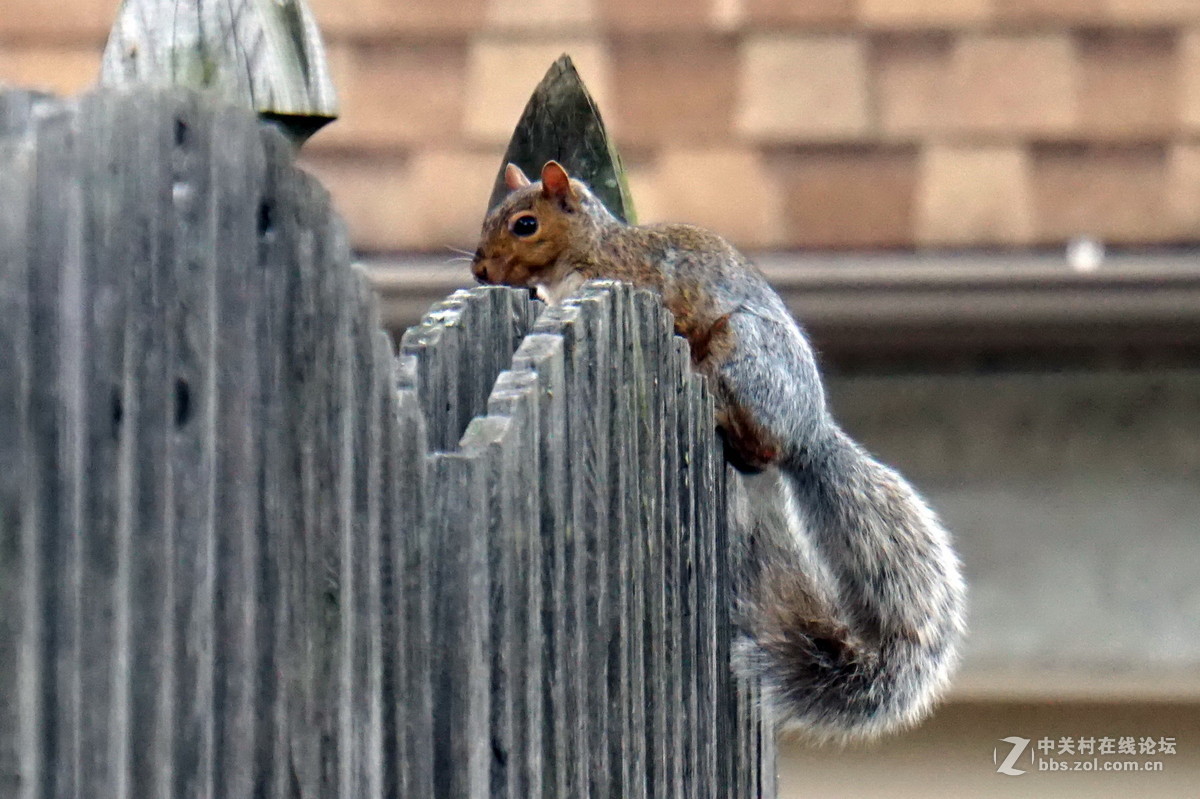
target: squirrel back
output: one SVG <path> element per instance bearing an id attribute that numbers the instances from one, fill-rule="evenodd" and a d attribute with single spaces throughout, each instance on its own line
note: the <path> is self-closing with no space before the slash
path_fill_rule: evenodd
<path id="1" fill-rule="evenodd" d="M 510 195 L 487 217 L 471 269 L 480 281 L 533 288 L 554 303 L 590 278 L 618 279 L 656 291 L 674 316 L 676 331 L 689 341 L 694 367 L 709 378 L 717 399 L 717 423 L 730 463 L 743 472 L 753 495 L 743 516 L 750 528 L 749 551 L 738 554 L 739 667 L 760 677 L 777 721 L 820 738 L 864 737 L 912 723 L 923 717 L 947 684 L 963 632 L 964 584 L 947 532 L 913 488 L 899 474 L 875 460 L 839 428 L 830 415 L 815 357 L 805 334 L 757 268 L 717 234 L 687 225 L 630 226 L 613 217 L 583 183 L 571 179 L 559 164 L 549 161 L 535 184 L 511 163 L 505 172 Z"/>

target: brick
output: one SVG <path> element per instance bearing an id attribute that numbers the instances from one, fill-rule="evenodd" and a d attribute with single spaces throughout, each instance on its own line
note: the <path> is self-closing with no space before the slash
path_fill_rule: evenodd
<path id="1" fill-rule="evenodd" d="M 1188 143 L 1174 145 L 1169 149 L 1167 167 L 1167 206 L 1173 223 L 1185 238 L 1193 240 L 1200 238 L 1200 145 Z"/>
<path id="2" fill-rule="evenodd" d="M 654 0 L 650 2 L 643 0 L 597 0 L 601 18 L 608 29 L 621 33 L 636 32 L 680 31 L 687 30 L 696 31 L 708 29 L 712 23 L 714 13 L 713 0 Z"/>
<path id="3" fill-rule="evenodd" d="M 744 0 L 744 21 L 754 28 L 769 26 L 796 26 L 845 25 L 854 21 L 856 10 L 855 0 L 806 0 L 800 3 L 793 0 Z"/>
<path id="4" fill-rule="evenodd" d="M 119 0 L 70 0 L 69 4 L 48 3 L 44 0 L 3 0 L 0 16 L 0 36 L 29 38 L 42 42 L 58 43 L 88 41 L 102 44 L 117 18 Z"/>
<path id="5" fill-rule="evenodd" d="M 1154 24 L 1195 21 L 1200 20 L 1200 4 L 1193 0 L 1107 0 L 1107 8 L 1112 19 L 1118 22 L 1137 22 Z"/>
<path id="6" fill-rule="evenodd" d="M 770 160 L 772 169 L 781 183 L 783 192 L 783 215 L 786 234 L 785 246 L 843 249 L 852 248 L 908 247 L 913 244 L 915 199 L 917 180 L 917 153 L 915 149 L 818 149 L 783 152 Z"/>
<path id="7" fill-rule="evenodd" d="M 736 99 L 736 71 L 738 53 L 735 42 L 727 37 L 683 35 L 664 38 L 620 37 L 611 45 L 613 71 L 612 110 L 605 116 L 621 146 L 704 143 L 729 140 Z"/>
<path id="8" fill-rule="evenodd" d="M 727 32 L 739 31 L 745 22 L 746 12 L 745 6 L 748 0 L 711 0 L 709 19 L 711 27 L 714 31 Z"/>
<path id="9" fill-rule="evenodd" d="M 597 0 L 487 0 L 486 20 L 488 28 L 494 30 L 522 30 L 586 32 L 598 21 Z"/>
<path id="10" fill-rule="evenodd" d="M 824 141 L 861 137 L 869 129 L 866 56 L 863 41 L 849 36 L 783 37 L 774 36 L 751 37 L 743 44 L 739 86 L 740 105 L 736 122 L 739 132 L 759 140 L 780 142 L 799 141 Z"/>
<path id="11" fill-rule="evenodd" d="M 644 212 L 639 208 L 641 222 L 661 221 L 684 222 L 713 230 L 740 247 L 759 248 L 779 243 L 781 196 L 775 176 L 766 168 L 755 151 L 737 148 L 672 148 L 661 153 L 653 178 L 655 186 L 653 204 Z"/>
<path id="12" fill-rule="evenodd" d="M 53 47 L 31 47 L 0 44 L 0 86 L 6 84 L 22 88 L 46 90 L 61 95 L 76 94 L 95 83 L 99 75 L 102 50 L 101 45 L 68 45 Z"/>
<path id="13" fill-rule="evenodd" d="M 888 135 L 922 134 L 946 130 L 950 119 L 950 83 L 948 79 L 952 43 L 949 36 L 935 33 L 885 36 L 875 40 L 872 52 L 872 71 L 876 78 L 876 93 L 881 129 Z"/>
<path id="14" fill-rule="evenodd" d="M 555 38 L 530 42 L 493 39 L 481 39 L 472 44 L 468 59 L 468 75 L 464 125 L 467 135 L 478 141 L 494 144 L 506 144 L 533 90 L 555 60 L 564 52 L 570 55 L 602 113 L 608 110 L 610 71 L 607 53 L 596 40 L 589 38 Z"/>
<path id="15" fill-rule="evenodd" d="M 627 150 L 622 157 L 627 186 L 634 205 L 637 222 L 641 224 L 674 221 L 660 193 L 656 167 L 657 158 L 630 158 L 630 154 Z"/>
<path id="16" fill-rule="evenodd" d="M 339 146 L 359 146 L 373 148 L 417 145 L 431 141 L 447 142 L 460 137 L 465 94 L 466 49 L 461 43 L 427 42 L 408 42 L 402 47 L 378 44 L 350 45 L 333 44 L 329 51 L 331 71 L 341 104 L 341 117 L 313 140 L 312 147 Z"/>
<path id="17" fill-rule="evenodd" d="M 1108 21 L 1108 0 L 1055 0 L 1051 2 L 1044 0 L 992 0 L 996 17 L 1001 20 L 1025 23 L 1056 22 L 1068 22 L 1097 24 Z"/>
<path id="18" fill-rule="evenodd" d="M 1080 127 L 1088 135 L 1142 137 L 1168 134 L 1175 129 L 1179 118 L 1175 36 L 1166 32 L 1096 31 L 1081 37 L 1079 43 L 1081 80 L 1080 95 Z"/>
<path id="19" fill-rule="evenodd" d="M 916 233 L 918 242 L 927 245 L 950 246 L 1007 245 L 1029 243 L 1033 234 L 1032 201 L 1029 180 L 1029 160 L 1025 149 L 1014 146 L 959 146 L 936 144 L 928 147 L 922 154 L 918 189 Z"/>
<path id="20" fill-rule="evenodd" d="M 1140 243 L 1158 241 L 1171 236 L 1175 227 L 1167 208 L 1165 187 L 1167 174 L 1165 149 L 1158 146 L 1102 147 L 1073 145 L 1038 148 L 1032 158 L 1032 179 L 1038 224 L 1037 238 L 1042 241 L 1061 242 L 1080 235 L 1089 235 L 1104 241 L 1120 243 Z"/>
<path id="21" fill-rule="evenodd" d="M 1192 132 L 1200 130 L 1200 29 L 1187 32 L 1181 37 L 1178 44 L 1178 58 L 1180 101 L 1179 113 L 1181 123 Z"/>
<path id="22" fill-rule="evenodd" d="M 1061 34 L 1034 34 L 1025 36 L 968 36 L 957 42 L 952 59 L 952 115 L 955 126 L 966 131 L 1011 134 L 1055 135 L 1071 132 L 1077 120 L 1079 81 L 1075 52 L 1069 37 Z"/>
<path id="23" fill-rule="evenodd" d="M 354 247 L 365 251 L 430 250 L 446 252 L 447 260 L 453 255 L 446 247 L 474 250 L 486 209 L 486 205 L 501 159 L 501 153 L 449 150 L 420 151 L 409 157 L 329 153 L 304 150 L 300 163 L 328 187 L 339 211 L 347 221 Z"/>
<path id="24" fill-rule="evenodd" d="M 347 222 L 352 244 L 355 249 L 376 252 L 394 251 L 414 247 L 417 240 L 414 210 L 420 205 L 414 192 L 407 159 L 399 157 L 349 157 L 306 150 L 301 153 L 300 163 L 308 171 L 314 174 L 331 193 L 335 206 Z"/>
<path id="25" fill-rule="evenodd" d="M 987 21 L 992 13 L 992 0 L 859 0 L 858 13 L 860 22 L 867 26 L 892 27 L 953 28 L 978 25 Z"/>
<path id="26" fill-rule="evenodd" d="M 412 195 L 420 200 L 411 206 L 414 246 L 423 249 L 454 247 L 471 251 L 476 247 L 491 190 L 502 161 L 502 153 L 438 149 L 418 152 L 413 159 L 410 174 Z"/>
<path id="27" fill-rule="evenodd" d="M 482 28 L 485 18 L 485 0 L 346 0 L 310 0 L 310 6 L 323 32 L 332 40 L 347 36 L 373 38 L 385 38 L 400 34 L 415 34 L 419 35 L 469 33 Z"/>

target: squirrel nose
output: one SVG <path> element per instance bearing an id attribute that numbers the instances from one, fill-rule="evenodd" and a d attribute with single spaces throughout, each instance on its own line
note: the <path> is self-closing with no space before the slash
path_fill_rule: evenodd
<path id="1" fill-rule="evenodd" d="M 477 250 L 471 264 L 471 269 L 474 276 L 479 282 L 486 283 L 490 283 L 487 277 L 486 268 L 481 250 Z"/>

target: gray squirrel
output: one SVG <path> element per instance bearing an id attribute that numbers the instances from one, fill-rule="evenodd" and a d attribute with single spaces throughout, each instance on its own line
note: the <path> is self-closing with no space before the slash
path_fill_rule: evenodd
<path id="1" fill-rule="evenodd" d="M 868 737 L 920 721 L 948 683 L 964 628 L 964 582 L 948 534 L 914 489 L 895 471 L 879 463 L 839 428 L 829 411 L 813 351 L 804 333 L 758 269 L 717 234 L 688 225 L 629 226 L 615 218 L 581 181 L 571 179 L 561 165 L 549 161 L 536 184 L 511 163 L 504 174 L 509 195 L 487 215 L 471 269 L 480 282 L 534 288 L 546 301 L 557 302 L 588 279 L 617 279 L 656 291 L 675 318 L 675 330 L 689 341 L 694 369 L 708 377 L 717 401 L 717 423 L 729 462 L 743 473 L 748 490 L 751 551 L 740 554 L 737 666 L 761 678 L 768 710 L 783 729 L 799 729 L 816 738 L 841 740 Z"/>

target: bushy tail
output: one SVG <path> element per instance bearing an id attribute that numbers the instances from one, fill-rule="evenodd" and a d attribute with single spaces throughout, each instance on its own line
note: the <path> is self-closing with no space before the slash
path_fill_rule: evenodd
<path id="1" fill-rule="evenodd" d="M 963 630 L 964 588 L 959 566 L 945 530 L 917 494 L 898 474 L 873 459 L 838 429 L 829 446 L 812 450 L 762 475 L 747 478 L 754 556 L 742 559 L 755 570 L 744 574 L 739 590 L 745 635 L 739 646 L 740 664 L 762 678 L 768 703 L 781 725 L 827 739 L 863 738 L 913 723 L 923 717 L 949 681 Z"/>

